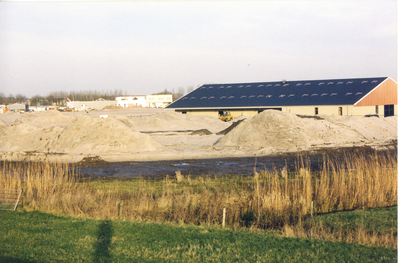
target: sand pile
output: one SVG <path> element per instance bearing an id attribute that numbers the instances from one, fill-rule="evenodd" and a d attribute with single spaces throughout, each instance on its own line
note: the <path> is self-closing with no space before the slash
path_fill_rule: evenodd
<path id="1" fill-rule="evenodd" d="M 124 109 L 123 107 L 114 105 L 110 105 L 105 107 L 101 110 L 120 110 Z"/>
<path id="2" fill-rule="evenodd" d="M 59 125 L 54 125 L 54 122 L 42 128 L 36 127 L 34 121 L 28 124 L 23 118 L 15 124 L 7 126 L 1 126 L 0 131 L 0 151 L 10 152 L 29 151 L 77 154 L 90 155 L 97 155 L 120 154 L 157 151 L 164 150 L 162 146 L 148 135 L 134 131 L 119 121 L 107 118 L 99 118 L 83 115 L 71 119 L 65 128 Z"/>
<path id="3" fill-rule="evenodd" d="M 23 123 L 21 124 L 14 124 L 7 126 L 2 126 L 0 129 L 0 151 L 6 152 L 35 151 L 46 152 L 48 151 L 49 143 L 57 139 L 58 135 L 62 132 L 63 128 L 60 126 L 56 126 L 40 128 L 27 124 Z"/>
<path id="4" fill-rule="evenodd" d="M 331 120 L 320 120 L 309 118 L 300 118 L 294 114 L 281 112 L 272 110 L 268 110 L 244 121 L 217 142 L 217 146 L 236 146 L 248 148 L 256 151 L 259 150 L 263 153 L 296 151 L 329 146 L 343 146 L 351 144 L 364 143 L 371 142 L 379 137 L 384 140 L 397 138 L 397 121 L 383 119 L 375 120 L 364 118 L 352 118 L 338 117 Z M 382 124 L 385 124 L 386 131 L 383 137 L 381 128 Z"/>
<path id="5" fill-rule="evenodd" d="M 369 142 L 385 143 L 386 142 L 397 138 L 397 117 L 375 118 L 377 117 L 363 118 L 357 118 L 345 117 L 331 116 L 329 117 L 325 117 L 326 120 L 335 124 L 352 130 L 356 132 L 365 140 Z"/>
<path id="6" fill-rule="evenodd" d="M 164 149 L 161 145 L 155 141 L 148 135 L 137 132 L 132 130 L 121 122 L 111 118 L 95 118 L 83 115 L 76 118 L 76 120 L 65 128 L 57 140 L 52 145 L 55 150 L 59 152 L 63 151 L 75 154 L 94 154 L 98 155 L 103 154 L 121 154 L 143 152 L 150 152 Z"/>
<path id="7" fill-rule="evenodd" d="M 336 116 L 322 116 L 318 119 L 313 116 L 298 116 L 294 114 L 269 110 L 250 118 L 240 117 L 231 122 L 224 122 L 215 117 L 190 115 L 164 111 L 160 109 L 154 110 L 140 108 L 121 111 L 92 112 L 88 113 L 78 112 L 60 112 L 56 111 L 25 113 L 10 113 L 0 114 L 0 158 L 36 158 L 41 159 L 46 152 L 46 157 L 64 161 L 80 161 L 83 157 L 98 156 L 104 160 L 110 161 L 182 159 L 189 158 L 204 158 L 249 156 L 317 149 L 327 147 L 370 146 L 378 148 L 389 144 L 392 140 L 397 139 L 397 117 L 379 118 L 360 118 Z M 39 153 L 26 155 L 26 151 Z"/>
<path id="8" fill-rule="evenodd" d="M 162 113 L 158 113 L 150 116 L 138 117 L 116 117 L 121 121 L 125 123 L 132 128 L 138 131 L 173 131 L 194 130 L 207 129 L 214 133 L 224 129 L 230 126 L 230 123 L 226 123 L 222 121 L 217 118 L 209 116 L 201 116 L 191 115 L 174 112 L 164 112 Z"/>
<path id="9" fill-rule="evenodd" d="M 56 110 L 50 110 L 52 111 L 38 112 L 29 112 L 31 113 L 21 115 L 21 117 L 15 120 L 14 124 L 22 123 L 30 125 L 37 127 L 50 126 L 60 126 L 64 127 L 68 125 L 74 118 L 74 117 L 64 115 L 64 114 Z"/>

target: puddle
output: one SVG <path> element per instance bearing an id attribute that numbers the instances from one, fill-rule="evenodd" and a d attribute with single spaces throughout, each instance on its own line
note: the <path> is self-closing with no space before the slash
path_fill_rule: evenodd
<path id="1" fill-rule="evenodd" d="M 226 174 L 243 175 L 253 175 L 255 170 L 258 172 L 265 171 L 274 172 L 275 170 L 279 171 L 286 166 L 289 171 L 295 170 L 299 163 L 299 157 L 295 154 L 289 154 L 285 156 L 278 156 L 272 157 L 268 156 L 262 157 L 228 158 L 189 160 L 159 161 L 147 162 L 132 162 L 110 163 L 105 162 L 83 163 L 80 170 L 83 177 L 98 178 L 104 177 L 119 178 L 125 178 L 125 179 L 138 177 L 153 178 L 162 178 L 166 176 L 174 176 L 176 171 L 180 171 L 184 175 L 198 176 L 201 175 L 208 175 L 217 176 Z M 340 158 L 344 158 L 350 154 L 355 153 L 361 153 L 366 155 L 383 154 L 387 154 L 365 147 L 351 147 L 345 148 L 326 150 L 312 154 L 303 153 L 302 158 L 307 161 L 312 170 L 319 170 L 323 162 L 323 156 L 327 154 Z M 397 150 L 390 150 L 391 154 L 397 155 Z"/>
<path id="2" fill-rule="evenodd" d="M 81 168 L 81 174 L 85 177 L 97 178 L 106 177 L 113 177 L 118 178 L 125 177 L 163 177 L 167 175 L 174 176 L 176 171 L 180 171 L 184 175 L 198 176 L 201 175 L 221 175 L 225 174 L 246 175 L 252 175 L 255 169 L 258 172 L 266 170 L 270 171 L 279 170 L 286 166 L 291 170 L 295 168 L 296 163 L 298 162 L 297 157 L 249 157 L 245 158 L 206 159 L 196 160 L 163 161 L 149 162 L 134 162 L 108 163 L 88 164 Z M 322 160 L 322 158 L 312 157 L 312 166 L 318 165 Z"/>

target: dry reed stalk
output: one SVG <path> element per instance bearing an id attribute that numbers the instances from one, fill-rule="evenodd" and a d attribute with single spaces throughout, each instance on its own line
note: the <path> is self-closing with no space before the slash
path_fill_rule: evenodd
<path id="1" fill-rule="evenodd" d="M 286 224 L 299 225 L 303 217 L 310 214 L 310 202 L 314 201 L 314 213 L 338 211 L 345 209 L 361 208 L 363 198 L 366 208 L 397 205 L 397 160 L 395 156 L 381 155 L 367 156 L 361 155 L 349 155 L 344 158 L 324 156 L 322 169 L 316 173 L 311 171 L 309 160 L 299 156 L 298 168 L 289 175 L 287 167 L 280 171 L 255 173 L 253 178 L 236 178 L 233 183 L 225 186 L 225 179 L 217 178 L 213 180 L 208 176 L 193 180 L 186 179 L 177 171 L 177 181 L 167 178 L 159 183 L 162 190 L 158 192 L 153 182 L 143 180 L 139 181 L 136 191 L 122 192 L 118 189 L 122 183 L 118 183 L 112 191 L 93 187 L 91 183 L 76 183 L 77 175 L 75 165 L 51 163 L 15 163 L 3 161 L 0 177 L 0 188 L 26 189 L 26 208 L 103 218 L 123 218 L 131 220 L 166 220 L 198 224 L 206 223 L 213 224 L 221 224 L 221 210 L 226 207 L 226 224 L 236 227 L 241 225 L 268 228 L 280 227 Z M 123 213 L 119 216 L 119 211 L 115 203 L 124 201 Z M 313 236 L 319 236 L 317 229 Z M 362 235 L 356 240 L 362 240 Z"/>
<path id="2" fill-rule="evenodd" d="M 183 174 L 182 176 L 180 169 L 179 171 L 175 171 L 176 179 L 179 184 L 184 178 Z"/>

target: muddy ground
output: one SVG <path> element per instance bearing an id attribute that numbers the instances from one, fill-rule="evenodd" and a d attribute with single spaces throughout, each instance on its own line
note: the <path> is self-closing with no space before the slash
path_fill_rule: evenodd
<path id="1" fill-rule="evenodd" d="M 125 180 L 141 178 L 156 180 L 165 178 L 167 176 L 173 178 L 176 171 L 180 171 L 184 175 L 193 178 L 200 176 L 208 176 L 212 177 L 224 175 L 236 175 L 249 176 L 254 175 L 254 171 L 260 172 L 265 171 L 273 172 L 278 171 L 285 167 L 290 171 L 294 171 L 302 162 L 306 161 L 313 171 L 320 170 L 326 157 L 343 159 L 350 155 L 384 155 L 389 154 L 397 156 L 397 141 L 385 149 L 377 150 L 370 147 L 349 147 L 294 153 L 289 153 L 270 156 L 262 156 L 231 158 L 197 159 L 166 161 L 140 162 L 107 162 L 97 157 L 86 158 L 79 163 L 80 170 L 82 178 L 86 178 L 106 180 Z"/>

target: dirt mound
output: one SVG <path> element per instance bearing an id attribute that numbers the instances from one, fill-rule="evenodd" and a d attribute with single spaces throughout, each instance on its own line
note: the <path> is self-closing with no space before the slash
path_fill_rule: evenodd
<path id="1" fill-rule="evenodd" d="M 228 127 L 229 123 L 223 122 L 217 118 L 209 116 L 202 116 L 183 114 L 175 112 L 164 112 L 149 116 L 139 117 L 119 117 L 119 120 L 123 121 L 127 125 L 138 131 L 163 131 L 186 130 L 192 130 L 207 129 L 214 133 Z"/>
<path id="2" fill-rule="evenodd" d="M 110 105 L 111 106 L 106 106 L 101 110 L 120 110 L 124 109 L 124 108 L 120 106 Z"/>
<path id="3" fill-rule="evenodd" d="M 0 129 L 0 151 L 7 152 L 34 151 L 45 152 L 49 152 L 49 145 L 52 141 L 57 140 L 58 135 L 62 132 L 63 128 L 59 126 L 52 126 L 41 128 L 36 127 L 32 125 L 24 123 L 19 124 L 13 124 L 6 127 Z"/>
<path id="4" fill-rule="evenodd" d="M 352 130 L 359 134 L 360 137 L 366 141 L 373 142 L 371 141 L 380 142 L 384 142 L 392 140 L 397 138 L 397 117 L 375 118 L 355 118 L 347 117 L 331 116 L 324 119 L 339 126 L 345 128 Z"/>
<path id="5" fill-rule="evenodd" d="M 83 115 L 72 119 L 65 127 L 59 126 L 49 125 L 43 128 L 39 128 L 25 121 L 0 129 L 0 151 L 11 152 L 26 151 L 51 152 L 88 155 L 89 154 L 97 155 L 104 154 L 123 154 L 130 153 L 159 151 L 165 149 L 159 143 L 155 141 L 149 136 L 132 130 L 121 122 L 114 119 L 106 118 L 99 118 Z"/>
<path id="6" fill-rule="evenodd" d="M 237 146 L 246 147 L 255 150 L 263 149 L 267 152 L 303 150 L 318 146 L 337 145 L 345 145 L 350 143 L 359 142 L 365 138 L 356 131 L 325 120 L 318 120 L 311 118 L 301 118 L 291 113 L 287 113 L 271 110 L 267 110 L 241 123 L 229 133 L 219 140 L 217 145 L 222 146 Z"/>
<path id="7" fill-rule="evenodd" d="M 201 135 L 199 136 L 205 135 L 209 135 L 214 134 L 207 129 L 199 129 L 201 130 L 197 130 L 190 133 L 190 135 Z"/>
<path id="8" fill-rule="evenodd" d="M 227 128 L 215 134 L 220 135 L 226 135 L 228 133 L 241 123 L 244 119 L 240 119 L 240 120 L 234 122 Z"/>
<path id="9" fill-rule="evenodd" d="M 159 143 L 155 141 L 148 135 L 137 132 L 132 130 L 121 122 L 111 118 L 97 118 L 83 115 L 78 117 L 62 131 L 57 140 L 53 141 L 50 147 L 58 152 L 63 152 L 77 154 L 93 154 L 97 155 L 104 154 L 118 154 L 142 152 L 150 152 L 164 149 Z"/>
<path id="10" fill-rule="evenodd" d="M 26 113 L 22 115 L 17 119 L 16 119 L 14 123 L 19 124 L 17 123 L 22 123 L 34 126 L 34 127 L 53 126 L 60 126 L 64 127 L 74 119 L 73 117 L 67 116 L 60 112 L 55 110 L 50 110 L 52 111 L 38 112 L 32 112 Z"/>
<path id="11" fill-rule="evenodd" d="M 107 163 L 107 162 L 103 160 L 103 159 L 98 156 L 93 156 L 95 157 L 89 156 L 87 157 L 85 157 L 78 163 L 83 164 L 103 164 Z"/>

